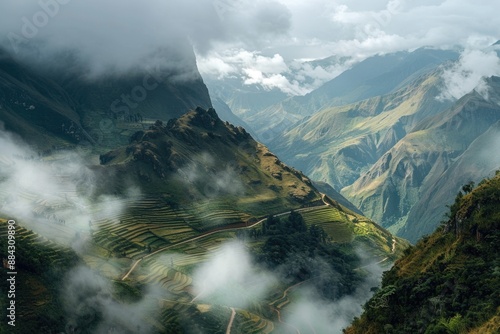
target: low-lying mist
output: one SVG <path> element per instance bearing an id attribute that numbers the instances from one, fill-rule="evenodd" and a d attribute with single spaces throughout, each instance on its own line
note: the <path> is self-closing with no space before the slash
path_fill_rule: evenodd
<path id="1" fill-rule="evenodd" d="M 116 217 L 124 211 L 129 203 L 140 196 L 139 188 L 132 186 L 127 189 L 123 195 L 108 194 L 97 191 L 99 183 L 103 181 L 98 174 L 90 168 L 84 157 L 75 152 L 60 152 L 57 156 L 43 157 L 9 132 L 0 129 L 0 213 L 6 218 L 17 220 L 24 226 L 48 238 L 56 240 L 66 245 L 71 245 L 76 234 L 82 236 L 90 234 L 92 222 L 97 220 Z M 82 245 L 78 243 L 73 243 L 75 250 Z"/>
<path id="2" fill-rule="evenodd" d="M 322 278 L 340 276 L 339 272 L 320 256 L 311 257 L 295 255 L 291 256 L 285 264 L 276 268 L 268 268 L 257 262 L 253 251 L 242 241 L 226 242 L 216 251 L 208 261 L 200 265 L 194 270 L 193 281 L 195 295 L 193 302 L 216 304 L 244 309 L 252 308 L 259 304 L 272 311 L 277 312 L 276 305 L 271 303 L 280 298 L 283 285 L 290 286 L 290 268 L 295 266 L 300 257 L 305 258 L 314 268 L 314 274 L 310 279 L 297 283 L 292 290 L 286 293 L 294 295 L 290 304 L 281 309 L 280 320 L 275 319 L 276 325 L 284 330 L 292 328 L 300 329 L 301 333 L 339 333 L 350 324 L 355 316 L 359 316 L 363 311 L 362 306 L 373 294 L 373 287 L 379 286 L 383 270 L 381 266 L 361 250 L 355 251 L 362 265 L 358 270 L 363 270 L 364 278 L 356 288 L 354 293 L 337 298 L 329 298 L 324 295 Z M 338 294 L 334 291 L 343 290 L 337 286 L 331 285 L 332 296 Z"/>
<path id="3" fill-rule="evenodd" d="M 269 292 L 273 285 L 277 283 L 276 277 L 272 274 L 263 270 L 253 260 L 242 242 L 235 241 L 224 244 L 221 248 L 217 250 L 209 260 L 197 267 L 193 274 L 193 282 L 195 295 L 194 300 L 198 300 L 206 302 L 244 309 L 262 301 Z"/>
<path id="4" fill-rule="evenodd" d="M 340 286 L 344 268 L 338 268 L 326 256 L 331 253 L 315 250 L 306 245 L 310 251 L 293 253 L 287 257 L 285 262 L 274 267 L 266 264 L 247 237 L 214 246 L 216 251 L 207 251 L 206 258 L 185 273 L 194 279 L 189 290 L 192 305 L 200 303 L 229 308 L 246 309 L 260 313 L 278 326 L 294 326 L 303 332 L 320 333 L 332 333 L 339 332 L 350 323 L 353 317 L 361 313 L 361 306 L 371 295 L 371 288 L 379 284 L 381 272 L 379 265 L 363 266 L 364 277 L 353 292 L 346 295 L 345 288 Z M 140 194 L 136 187 L 131 186 L 122 194 L 103 194 L 99 191 L 100 175 L 86 162 L 86 157 L 74 152 L 65 152 L 49 157 L 41 156 L 18 138 L 3 129 L 0 133 L 0 217 L 17 220 L 22 225 L 48 238 L 73 247 L 79 255 L 84 255 L 91 240 L 92 222 L 102 219 L 116 220 Z M 59 298 L 63 306 L 61 312 L 67 321 L 66 332 L 71 333 L 77 330 L 90 330 L 94 333 L 155 333 L 154 319 L 162 310 L 161 299 L 176 299 L 164 288 L 151 284 L 144 284 L 138 298 L 134 302 L 117 300 L 116 284 L 94 270 L 84 265 L 78 265 L 67 273 L 62 280 Z M 202 181 L 212 184 L 219 194 L 238 196 L 244 191 L 237 171 L 231 166 L 221 170 L 211 155 L 204 155 L 178 172 L 177 178 L 187 185 Z M 278 310 L 272 302 L 280 297 L 284 288 L 305 281 L 289 292 L 295 294 L 290 304 L 281 309 L 280 320 L 276 319 Z M 309 243 L 311 231 L 298 228 L 306 237 L 302 243 Z M 366 255 L 358 253 L 359 263 L 367 262 Z M 166 267 L 175 260 L 171 255 L 166 261 Z M 147 264 L 142 267 L 144 275 L 148 273 L 149 268 Z M 214 198 L 207 193 L 205 201 Z M 181 252 L 175 261 L 183 257 Z M 74 242 L 78 234 L 80 241 Z"/>

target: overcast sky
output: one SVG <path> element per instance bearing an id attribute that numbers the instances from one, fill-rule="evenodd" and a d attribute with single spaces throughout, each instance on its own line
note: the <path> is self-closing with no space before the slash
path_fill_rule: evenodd
<path id="1" fill-rule="evenodd" d="M 166 45 L 175 45 L 178 37 L 188 36 L 195 48 L 199 67 L 204 77 L 219 78 L 232 75 L 241 77 L 249 84 L 259 83 L 268 88 L 276 86 L 291 94 L 303 94 L 312 87 L 304 87 L 306 79 L 318 79 L 311 86 L 317 85 L 338 74 L 343 69 L 336 66 L 325 68 L 300 68 L 302 75 L 290 77 L 291 66 L 297 68 L 297 60 L 321 58 L 332 55 L 349 56 L 358 60 L 377 53 L 412 49 L 424 46 L 447 47 L 458 45 L 473 49 L 480 49 L 500 39 L 500 27 L 497 16 L 500 11 L 500 2 L 488 0 L 471 1 L 461 0 L 306 0 L 150 0 L 146 2 L 127 0 L 42 0 L 38 1 L 18 0 L 2 0 L 0 4 L 0 38 L 3 47 L 14 53 L 50 57 L 54 52 L 69 48 L 78 49 L 80 57 L 89 63 L 92 70 L 99 74 L 111 66 L 115 69 L 125 70 L 138 63 L 145 64 L 154 51 Z"/>

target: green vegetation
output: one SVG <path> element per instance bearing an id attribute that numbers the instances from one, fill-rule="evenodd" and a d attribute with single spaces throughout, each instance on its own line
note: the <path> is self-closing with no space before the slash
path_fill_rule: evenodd
<path id="1" fill-rule="evenodd" d="M 373 262 L 392 256 L 390 234 L 334 201 L 326 201 L 331 207 L 322 207 L 322 196 L 305 175 L 283 163 L 263 145 L 257 142 L 243 129 L 222 121 L 210 106 L 210 99 L 200 76 L 188 82 L 163 81 L 131 113 L 110 111 L 118 98 L 144 81 L 142 73 L 83 82 L 76 68 L 70 75 L 41 73 L 17 63 L 0 51 L 0 116 L 7 130 L 21 136 L 39 155 L 25 157 L 45 166 L 69 157 L 66 150 L 76 149 L 84 154 L 83 158 L 92 177 L 52 196 L 31 194 L 28 187 L 20 192 L 28 214 L 32 211 L 35 217 L 27 226 L 46 231 L 50 240 L 19 225 L 17 232 L 18 310 L 18 330 L 22 333 L 82 333 L 109 332 L 140 333 L 145 328 L 151 328 L 151 333 L 225 333 L 230 317 L 234 314 L 233 333 L 269 333 L 274 330 L 278 311 L 295 298 L 282 293 L 301 283 L 310 283 L 327 298 L 336 299 L 353 291 L 364 274 L 354 248 L 366 243 L 367 247 L 375 250 Z M 262 300 L 256 298 L 246 309 L 233 309 L 212 299 L 210 305 L 194 294 L 193 272 L 225 243 L 238 237 L 246 238 L 248 248 L 262 266 L 284 271 L 275 275 L 281 279 Z M 125 197 L 131 193 L 142 195 L 105 203 L 108 208 L 100 209 L 92 204 L 102 200 L 99 195 Z M 0 258 L 6 258 L 5 221 L 0 222 Z M 65 219 L 37 219 L 50 215 L 55 217 L 65 209 Z M 56 182 L 64 185 L 70 177 L 58 174 Z M 92 192 L 87 201 L 71 201 L 82 196 L 80 190 L 87 195 Z M 198 105 L 208 109 L 197 108 L 183 115 L 186 109 Z M 3 197 L 9 196 L 9 186 L 0 191 Z M 156 73 L 159 78 L 176 74 L 167 72 Z M 1 156 L 0 161 L 10 164 L 9 156 Z M 81 223 L 84 216 L 93 216 L 92 221 Z M 6 297 L 4 293 L 0 298 L 1 305 L 5 305 Z M 271 213 L 281 216 L 264 220 Z M 1 322 L 0 332 L 9 332 Z M 7 286 L 5 281 L 0 284 L 3 292 Z M 70 247 L 71 242 L 78 251 L 77 255 Z M 195 66 L 194 57 L 187 62 Z"/>
<path id="2" fill-rule="evenodd" d="M 482 181 L 474 191 L 472 182 L 464 186 L 450 209 L 449 218 L 432 235 L 424 237 L 399 260 L 392 269 L 384 274 L 382 287 L 365 306 L 365 313 L 345 332 L 349 334 L 362 333 L 415 333 L 438 334 L 475 332 L 480 333 L 498 333 L 499 326 L 500 292 L 498 245 L 500 241 L 500 173 L 496 177 Z"/>
<path id="3" fill-rule="evenodd" d="M 328 235 L 331 240 L 335 242 L 343 243 L 352 241 L 354 237 L 353 230 L 353 226 L 351 221 L 344 212 L 330 207 L 326 207 L 312 211 L 308 211 L 303 214 L 305 221 L 308 225 L 314 224 L 323 229 Z"/>
<path id="4" fill-rule="evenodd" d="M 264 146 L 256 142 L 243 130 L 221 121 L 213 110 L 197 109 L 166 123 L 159 121 L 151 124 L 149 129 L 136 132 L 128 145 L 100 156 L 102 166 L 94 166 L 96 177 L 100 181 L 94 194 L 127 194 L 129 181 L 140 186 L 141 197 L 122 201 L 126 209 L 111 216 L 105 216 L 105 210 L 91 213 L 95 217 L 84 227 L 71 224 L 59 226 L 46 225 L 85 245 L 85 249 L 78 256 L 68 249 L 20 227 L 19 266 L 24 278 L 22 285 L 26 295 L 20 299 L 27 307 L 23 317 L 28 333 L 35 327 L 63 332 L 73 316 L 61 299 L 61 287 L 65 287 L 65 275 L 83 267 L 89 276 L 83 289 L 76 289 L 82 299 L 97 297 L 112 308 L 134 309 L 152 303 L 157 311 L 141 315 L 141 324 L 152 329 L 152 333 L 175 333 L 204 331 L 212 333 L 224 333 L 233 310 L 213 300 L 209 304 L 199 294 L 194 296 L 193 271 L 207 261 L 226 242 L 242 237 L 260 269 L 267 268 L 279 277 L 263 300 L 253 300 L 243 309 L 236 309 L 233 326 L 234 333 L 269 333 L 275 329 L 278 312 L 297 296 L 281 295 L 303 281 L 332 301 L 353 292 L 365 273 L 354 249 L 365 244 L 374 256 L 368 262 L 387 260 L 398 252 L 391 249 L 391 235 L 368 220 L 320 194 L 303 174 L 284 164 Z M 106 317 L 108 309 L 96 307 L 91 323 L 83 324 L 78 313 L 75 325 L 82 334 L 94 331 L 104 318 L 106 326 L 124 328 L 137 333 L 136 325 Z M 38 214 L 53 210 L 46 201 L 31 194 L 25 199 L 34 205 Z M 56 207 L 60 205 L 55 198 L 50 205 Z M 100 287 L 89 284 L 102 280 Z M 121 179 L 110 177 L 116 173 Z"/>
<path id="5" fill-rule="evenodd" d="M 228 224 L 266 215 L 270 212 L 281 212 L 320 200 L 320 195 L 314 188 L 310 180 L 298 171 L 284 164 L 264 146 L 253 140 L 245 130 L 221 121 L 214 110 L 198 108 L 176 119 L 171 120 L 166 124 L 158 121 L 146 130 L 137 131 L 131 138 L 129 145 L 121 147 L 100 156 L 103 175 L 118 173 L 125 175 L 141 186 L 141 190 L 149 196 L 161 198 L 165 206 L 181 211 L 195 219 L 186 218 L 192 228 L 201 231 Z M 122 181 L 102 183 L 102 191 L 124 192 Z"/>
<path id="6" fill-rule="evenodd" d="M 271 215 L 262 225 L 262 237 L 267 237 L 265 242 L 257 252 L 258 260 L 270 269 L 277 268 L 284 273 L 284 279 L 292 285 L 308 279 L 323 297 L 334 300 L 353 292 L 362 277 L 355 269 L 359 266 L 359 260 L 351 244 L 345 244 L 331 243 L 326 232 L 318 225 L 307 226 L 301 214 L 293 212 L 285 219 L 280 219 Z"/>
<path id="7" fill-rule="evenodd" d="M 58 297 L 65 273 L 72 267 L 81 262 L 78 257 L 71 249 L 65 248 L 35 233 L 16 224 L 16 253 L 16 289 L 15 293 L 16 313 L 16 333 L 32 333 L 35 328 L 41 333 L 48 333 L 55 329 L 64 330 L 65 322 L 61 313 L 62 305 Z M 0 322 L 0 333 L 11 333 L 11 327 L 7 325 L 6 317 L 7 293 L 9 289 L 7 280 L 3 279 L 0 283 L 0 290 L 5 293 L 0 294 L 0 302 L 3 311 L 1 313 L 4 320 Z M 7 259 L 7 224 L 6 220 L 0 220 L 0 259 Z M 2 268 L 2 272 L 6 274 L 7 270 Z"/>

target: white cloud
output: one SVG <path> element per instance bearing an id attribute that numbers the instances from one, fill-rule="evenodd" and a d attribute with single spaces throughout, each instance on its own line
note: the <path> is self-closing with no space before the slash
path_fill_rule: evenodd
<path id="1" fill-rule="evenodd" d="M 55 51 L 76 48 L 79 58 L 86 61 L 94 73 L 101 73 L 112 66 L 115 70 L 126 69 L 138 64 L 166 62 L 164 58 L 152 57 L 157 50 L 176 43 L 185 36 L 189 36 L 199 57 L 199 66 L 203 73 L 218 79 L 239 76 L 254 82 L 259 76 L 253 70 L 262 72 L 261 86 L 276 87 L 291 94 L 300 94 L 314 88 L 326 80 L 320 73 L 305 72 L 306 78 L 292 77 L 283 64 L 290 67 L 293 60 L 302 58 L 317 59 L 334 55 L 347 56 L 360 60 L 374 54 L 413 49 L 423 46 L 448 47 L 459 44 L 463 46 L 471 43 L 490 44 L 500 37 L 500 25 L 496 24 L 500 3 L 487 0 L 472 2 L 464 0 L 449 0 L 412 2 L 405 0 L 312 0 L 307 2 L 298 0 L 203 0 L 135 2 L 131 0 L 122 1 L 119 5 L 92 0 L 82 2 L 76 1 L 46 0 L 42 3 L 59 4 L 56 15 L 46 15 L 46 22 L 38 22 L 33 36 L 24 37 L 25 19 L 33 24 L 34 20 L 43 18 L 43 8 L 36 2 L 6 0 L 0 3 L 0 13 L 6 13 L 0 21 L 0 34 L 3 38 L 1 45 L 12 51 L 11 33 L 17 34 L 27 43 L 21 43 L 29 55 L 51 60 Z M 248 78 L 242 69 L 250 69 L 252 76 Z M 336 72 L 324 69 L 333 76 Z"/>
<path id="2" fill-rule="evenodd" d="M 170 48 L 182 55 L 192 51 L 183 49 L 182 43 L 189 39 L 201 55 L 207 52 L 217 43 L 241 43 L 256 48 L 275 36 L 286 33 L 290 25 L 290 13 L 285 6 L 273 0 L 242 1 L 216 0 L 197 0 L 171 1 L 155 0 L 144 2 L 128 0 L 118 2 L 55 0 L 45 0 L 32 2 L 7 0 L 0 2 L 0 12 L 2 16 L 0 23 L 0 45 L 11 52 L 35 60 L 43 59 L 48 62 L 59 52 L 77 51 L 76 56 L 88 65 L 91 71 L 98 74 L 111 70 L 124 71 L 136 66 L 151 62 L 158 50 Z"/>
<path id="3" fill-rule="evenodd" d="M 259 49 L 253 48 L 247 44 L 237 44 L 236 48 L 226 44 L 220 49 L 215 48 L 199 60 L 210 64 L 212 57 L 222 60 L 219 79 L 228 77 L 223 68 L 229 65 L 238 70 L 231 72 L 231 76 L 239 76 L 248 84 L 258 85 L 266 89 L 277 88 L 291 95 L 303 94 L 333 78 L 348 67 L 332 69 L 318 67 L 315 72 L 305 68 L 297 73 L 292 73 L 294 59 L 306 58 L 317 59 L 334 55 L 351 57 L 358 61 L 375 54 L 415 49 L 424 46 L 447 48 L 459 46 L 477 49 L 486 47 L 500 38 L 500 26 L 496 24 L 496 13 L 500 12 L 500 4 L 484 0 L 477 4 L 462 0 L 448 0 L 411 2 L 403 0 L 352 1 L 342 0 L 314 0 L 306 2 L 295 0 L 279 0 L 289 9 L 291 23 L 288 33 L 270 40 Z M 270 72 L 257 68 L 255 59 L 257 54 L 272 60 L 277 53 L 288 66 L 288 70 Z M 244 54 L 253 57 L 236 59 L 229 54 Z M 213 72 L 205 71 L 201 65 L 202 74 L 213 76 Z"/>
<path id="4" fill-rule="evenodd" d="M 231 50 L 220 53 L 213 52 L 204 56 L 198 55 L 197 60 L 200 71 L 204 76 L 221 80 L 225 78 L 232 78 L 236 77 L 241 79 L 242 84 L 247 85 L 256 85 L 267 90 L 278 89 L 287 94 L 292 95 L 303 95 L 318 87 L 327 81 L 332 79 L 341 73 L 353 63 L 345 60 L 337 61 L 332 59 L 324 65 L 321 65 L 301 60 L 286 61 L 280 54 L 275 54 L 271 56 L 266 56 L 258 52 L 251 52 L 241 49 L 239 50 Z"/>
<path id="5" fill-rule="evenodd" d="M 214 304 L 243 308 L 250 306 L 254 302 L 259 302 L 265 297 L 272 285 L 276 283 L 276 279 L 271 275 L 257 268 L 243 244 L 236 241 L 225 244 L 213 254 L 212 258 L 197 268 L 193 275 L 193 283 L 195 295 L 195 300 L 206 300 Z"/>
<path id="6" fill-rule="evenodd" d="M 49 237 L 74 248 L 80 252 L 85 244 L 84 236 L 90 234 L 89 222 L 108 217 L 115 217 L 125 210 L 127 198 L 97 194 L 96 189 L 98 184 L 102 181 L 98 175 L 86 165 L 85 159 L 75 153 L 63 152 L 53 159 L 46 161 L 26 145 L 9 133 L 0 128 L 0 211 L 4 217 L 20 221 L 22 225 L 44 236 Z M 130 199 L 139 197 L 139 191 L 135 188 L 131 187 L 129 191 Z M 82 236 L 78 242 L 73 238 L 78 235 Z"/>
<path id="7" fill-rule="evenodd" d="M 500 75 L 500 59 L 497 54 L 493 51 L 465 50 L 461 55 L 459 60 L 443 72 L 442 77 L 444 81 L 444 85 L 443 90 L 437 99 L 448 99 L 452 100 L 460 98 L 473 90 L 475 90 L 487 99 L 488 97 L 488 88 L 484 79 L 493 75 Z"/>
<path id="8" fill-rule="evenodd" d="M 112 333 L 148 333 L 155 332 L 150 324 L 143 322 L 145 318 L 155 316 L 159 311 L 157 299 L 165 295 L 160 288 L 155 288 L 148 286 L 141 300 L 130 304 L 116 301 L 113 297 L 113 289 L 112 282 L 101 276 L 87 267 L 79 266 L 72 269 L 66 274 L 60 297 L 62 301 L 67 323 L 66 324 L 67 333 L 78 333 L 91 328 L 93 333 L 99 334 Z"/>
<path id="9" fill-rule="evenodd" d="M 383 269 L 376 262 L 362 267 L 368 274 L 363 282 L 359 284 L 354 293 L 344 296 L 337 300 L 331 301 L 325 300 L 321 294 L 306 285 L 298 288 L 293 302 L 287 308 L 287 312 L 285 315 L 285 322 L 297 328 L 302 332 L 315 333 L 342 333 L 342 329 L 346 328 L 352 321 L 354 317 L 359 316 L 363 311 L 362 306 L 373 294 L 371 288 L 380 285 Z M 358 255 L 366 261 L 368 259 L 363 251 L 358 251 Z"/>

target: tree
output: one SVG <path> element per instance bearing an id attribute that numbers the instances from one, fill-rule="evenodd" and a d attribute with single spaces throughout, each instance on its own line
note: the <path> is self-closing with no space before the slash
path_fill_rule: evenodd
<path id="1" fill-rule="evenodd" d="M 295 211 L 291 211 L 290 215 L 288 217 L 289 228 L 295 232 L 306 232 L 307 230 L 307 226 L 303 218 L 303 216 Z"/>
<path id="2" fill-rule="evenodd" d="M 470 182 L 466 184 L 463 186 L 462 187 L 463 192 L 466 194 L 471 193 L 475 186 L 475 182 L 474 181 L 470 181 Z"/>

